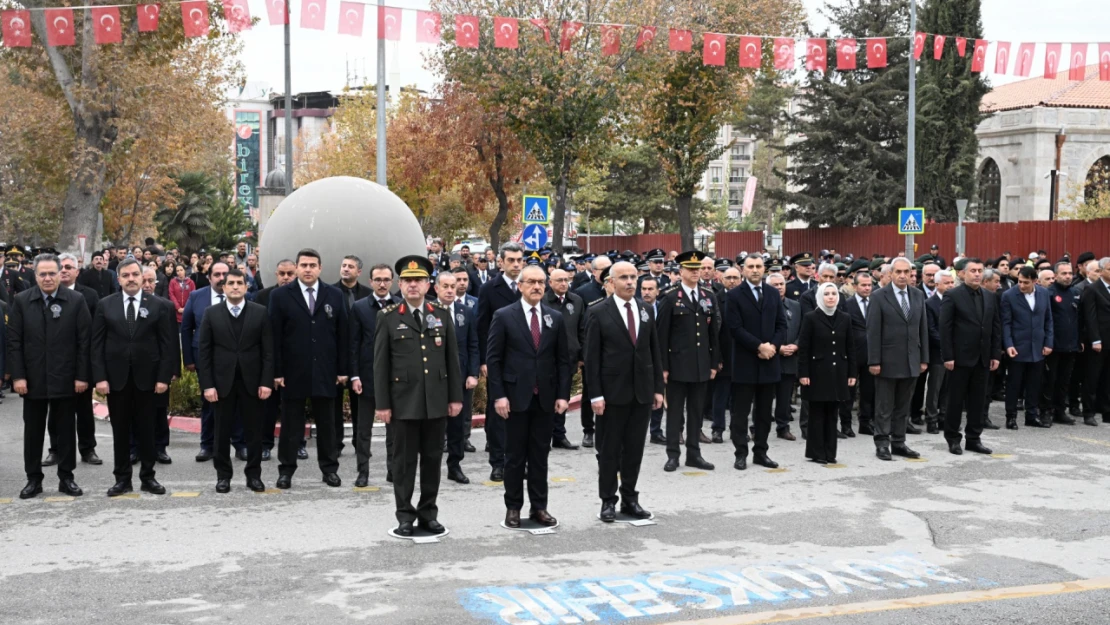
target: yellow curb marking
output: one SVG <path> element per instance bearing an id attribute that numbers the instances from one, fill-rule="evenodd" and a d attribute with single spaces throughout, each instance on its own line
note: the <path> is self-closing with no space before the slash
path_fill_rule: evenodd
<path id="1" fill-rule="evenodd" d="M 74 497 L 66 496 L 55 496 L 43 498 L 45 502 L 53 503 L 58 502 L 70 502 L 74 500 Z"/>
<path id="2" fill-rule="evenodd" d="M 504 483 L 500 482 L 490 481 L 485 481 L 481 483 L 484 484 L 482 485 L 489 487 L 495 487 L 500 486 Z"/>
<path id="3" fill-rule="evenodd" d="M 200 492 L 173 492 L 170 496 L 174 498 L 194 498 L 200 496 Z"/>
<path id="4" fill-rule="evenodd" d="M 847 465 L 843 464 L 827 464 L 826 463 L 825 468 L 832 469 L 840 469 L 847 468 Z"/>
<path id="5" fill-rule="evenodd" d="M 110 497 L 110 499 L 121 499 L 136 500 L 140 498 L 140 495 L 137 493 L 126 493 L 114 497 Z"/>
<path id="6" fill-rule="evenodd" d="M 3 498 L 1 499 L 0 500 L 0 504 L 8 504 L 12 503 L 13 500 L 10 498 Z"/>
<path id="7" fill-rule="evenodd" d="M 1004 459 L 1011 458 L 1014 456 L 1011 454 L 991 454 L 990 456 L 991 458 L 1000 459 Z"/>
<path id="8" fill-rule="evenodd" d="M 550 480 L 555 483 L 560 483 L 575 482 L 577 478 L 571 477 L 555 477 Z"/>
<path id="9" fill-rule="evenodd" d="M 774 469 L 768 469 L 764 472 L 771 473 L 784 473 L 788 471 L 788 469 L 784 468 L 778 468 Z"/>
<path id="10" fill-rule="evenodd" d="M 1083 437 L 1065 436 L 1069 439 L 1088 443 L 1103 446 L 1110 447 L 1110 442 L 1095 439 L 1081 438 Z"/>
<path id="11" fill-rule="evenodd" d="M 352 490 L 357 493 L 366 492 L 379 492 L 381 489 L 377 486 L 369 486 L 365 487 L 354 487 Z"/>
<path id="12" fill-rule="evenodd" d="M 681 473 L 686 476 L 695 477 L 699 477 L 707 475 L 707 472 L 701 471 L 685 471 Z"/>
<path id="13" fill-rule="evenodd" d="M 914 462 L 919 463 L 924 462 L 928 462 L 928 459 L 924 458 L 905 458 L 904 460 L 907 462 Z"/>

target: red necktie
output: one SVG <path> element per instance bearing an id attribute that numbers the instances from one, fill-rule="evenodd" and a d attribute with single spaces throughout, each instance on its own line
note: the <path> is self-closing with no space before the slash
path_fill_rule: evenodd
<path id="1" fill-rule="evenodd" d="M 629 333 L 632 343 L 636 344 L 637 340 L 635 319 L 633 315 L 631 304 L 630 302 L 626 302 L 624 306 L 626 310 L 626 319 Z"/>
<path id="2" fill-rule="evenodd" d="M 539 350 L 541 334 L 536 308 L 532 306 L 531 311 L 531 322 L 530 326 L 534 347 L 537 351 Z"/>

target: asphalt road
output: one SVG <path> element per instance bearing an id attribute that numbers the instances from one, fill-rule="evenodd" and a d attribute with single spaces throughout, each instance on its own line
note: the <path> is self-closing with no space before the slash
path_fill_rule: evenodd
<path id="1" fill-rule="evenodd" d="M 384 443 L 376 437 L 370 482 L 381 491 L 353 492 L 354 459 L 349 446 L 341 459 L 343 488 L 324 486 L 312 455 L 288 492 L 255 495 L 245 488 L 238 460 L 232 494 L 215 494 L 213 467 L 195 462 L 197 435 L 173 433 L 170 466 L 158 466 L 158 477 L 173 495 L 110 500 L 111 468 L 78 465 L 77 480 L 87 494 L 73 501 L 55 501 L 57 481 L 48 469 L 44 494 L 29 502 L 17 499 L 23 483 L 21 401 L 8 394 L 0 415 L 0 623 L 232 623 L 531 624 L 700 622 L 721 625 L 791 621 L 805 615 L 831 625 L 918 623 L 1016 624 L 1105 623 L 1110 580 L 1110 426 L 989 432 L 984 439 L 1001 457 L 951 456 L 940 436 L 911 436 L 910 445 L 924 454 L 923 462 L 879 462 L 868 439 L 842 441 L 840 469 L 803 462 L 803 442 L 771 441 L 771 455 L 786 471 L 732 470 L 730 445 L 706 445 L 705 456 L 718 467 L 712 472 L 663 473 L 664 448 L 649 444 L 641 477 L 642 504 L 657 515 L 653 526 L 604 525 L 595 519 L 599 508 L 593 450 L 552 451 L 550 510 L 563 523 L 553 535 L 531 535 L 499 528 L 504 512 L 501 485 L 483 484 L 489 469 L 481 452 L 463 463 L 472 485 L 442 481 L 440 519 L 451 532 L 436 544 L 415 544 L 386 535 L 394 524 L 392 491 L 384 480 Z M 110 424 L 100 422 L 98 453 L 111 464 Z M 263 478 L 271 487 L 278 471 L 275 461 L 263 464 Z M 473 442 L 481 450 L 483 432 L 475 431 Z"/>

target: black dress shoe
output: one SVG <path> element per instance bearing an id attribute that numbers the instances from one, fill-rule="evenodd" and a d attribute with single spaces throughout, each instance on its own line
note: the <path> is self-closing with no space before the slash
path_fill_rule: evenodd
<path id="1" fill-rule="evenodd" d="M 892 455 L 913 459 L 920 458 L 920 454 L 905 445 L 893 445 L 891 450 Z"/>
<path id="2" fill-rule="evenodd" d="M 476 453 L 476 448 L 471 444 L 469 440 L 464 441 L 464 452 L 469 453 Z"/>
<path id="3" fill-rule="evenodd" d="M 92 465 L 103 465 L 103 460 L 96 454 L 95 450 L 89 450 L 81 453 L 82 462 Z"/>
<path id="4" fill-rule="evenodd" d="M 156 456 L 156 461 L 160 464 L 166 464 L 164 465 L 172 464 L 172 458 L 168 455 L 166 451 L 159 451 Z"/>
<path id="5" fill-rule="evenodd" d="M 504 482 L 504 469 L 500 467 L 494 467 L 491 472 L 490 481 L 497 482 Z"/>
<path id="6" fill-rule="evenodd" d="M 711 440 L 704 432 L 699 430 L 699 442 L 702 444 L 711 444 Z"/>
<path id="7" fill-rule="evenodd" d="M 958 455 L 962 455 L 963 451 L 961 446 L 959 442 L 949 442 L 949 450 L 951 454 Z"/>
<path id="8" fill-rule="evenodd" d="M 530 513 L 529 518 L 534 521 L 546 527 L 554 527 L 558 525 L 558 521 L 545 510 L 535 510 Z"/>
<path id="9" fill-rule="evenodd" d="M 489 453 L 490 450 L 488 441 L 487 443 L 486 441 L 484 448 L 484 453 Z"/>
<path id="10" fill-rule="evenodd" d="M 342 483 L 340 477 L 335 473 L 324 473 L 323 476 L 322 481 L 330 487 L 339 487 Z"/>
<path id="11" fill-rule="evenodd" d="M 911 417 L 909 423 L 913 425 L 924 425 L 924 421 L 922 417 L 921 416 L 917 416 L 915 417 Z"/>
<path id="12" fill-rule="evenodd" d="M 66 479 L 61 479 L 59 483 L 59 492 L 71 496 L 78 497 L 83 495 L 83 491 L 71 477 Z"/>
<path id="13" fill-rule="evenodd" d="M 436 520 L 422 520 L 417 524 L 424 530 L 434 535 L 438 535 L 445 532 L 445 527 Z"/>
<path id="14" fill-rule="evenodd" d="M 133 466 L 134 465 L 138 464 L 140 460 L 139 454 L 137 453 L 131 453 L 129 457 L 130 462 Z"/>
<path id="15" fill-rule="evenodd" d="M 413 534 L 413 523 L 410 521 L 404 521 L 406 522 L 401 522 L 395 531 L 397 535 L 405 537 L 411 537 Z"/>
<path id="16" fill-rule="evenodd" d="M 796 441 L 796 436 L 788 429 L 780 430 L 776 433 L 778 438 L 790 441 Z"/>
<path id="17" fill-rule="evenodd" d="M 1053 421 L 1055 423 L 1074 426 L 1076 424 L 1076 420 L 1070 417 L 1065 414 L 1061 414 L 1054 418 Z"/>
<path id="18" fill-rule="evenodd" d="M 264 449 L 261 453 L 261 461 L 270 461 L 272 457 L 272 452 L 268 449 Z"/>
<path id="19" fill-rule="evenodd" d="M 632 502 L 628 503 L 623 503 L 620 509 L 621 513 L 625 515 L 632 516 L 638 519 L 648 519 L 652 516 L 650 512 L 641 507 L 638 502 Z"/>
<path id="20" fill-rule="evenodd" d="M 747 466 L 747 460 L 746 456 L 737 459 L 734 463 L 734 469 L 739 470 L 746 470 Z"/>
<path id="21" fill-rule="evenodd" d="M 368 472 L 359 472 L 354 485 L 357 488 L 363 488 L 368 486 Z"/>
<path id="22" fill-rule="evenodd" d="M 130 480 L 117 481 L 113 486 L 108 489 L 107 496 L 114 497 L 134 491 Z"/>
<path id="23" fill-rule="evenodd" d="M 1098 422 L 1094 416 L 1090 416 L 1088 417 L 1084 417 L 1084 424 L 1089 426 L 1093 426 L 1098 427 Z"/>
<path id="24" fill-rule="evenodd" d="M 889 461 L 893 460 L 890 450 L 886 445 L 882 445 L 877 448 L 876 455 L 880 459 L 885 461 Z"/>
<path id="25" fill-rule="evenodd" d="M 461 470 L 461 468 L 454 468 L 448 470 L 448 479 L 464 485 L 470 483 L 469 479 Z"/>
<path id="26" fill-rule="evenodd" d="M 676 471 L 679 465 L 678 459 L 673 457 L 668 457 L 668 458 L 664 466 L 664 472 L 671 472 Z"/>
<path id="27" fill-rule="evenodd" d="M 557 448 L 568 450 L 576 450 L 580 447 L 572 443 L 564 437 L 565 438 L 560 438 L 553 441 L 552 447 Z"/>
<path id="28" fill-rule="evenodd" d="M 309 456 L 306 447 L 300 447 L 297 453 L 297 458 L 301 460 L 307 460 Z"/>
<path id="29" fill-rule="evenodd" d="M 141 485 L 140 489 L 145 492 L 157 495 L 161 495 L 166 493 L 166 488 L 153 478 L 150 479 L 141 481 Z"/>
<path id="30" fill-rule="evenodd" d="M 248 453 L 246 448 L 241 448 L 235 451 L 235 458 L 241 461 L 248 461 Z"/>
<path id="31" fill-rule="evenodd" d="M 666 440 L 662 436 L 654 435 L 654 434 L 650 436 L 650 443 L 658 445 L 666 445 Z"/>
<path id="32" fill-rule="evenodd" d="M 690 457 L 688 454 L 685 462 L 685 466 L 704 470 L 714 470 L 715 466 L 699 456 Z"/>
<path id="33" fill-rule="evenodd" d="M 251 491 L 256 492 L 264 492 L 266 489 L 265 485 L 260 478 L 247 478 L 247 486 Z"/>
<path id="34" fill-rule="evenodd" d="M 848 435 L 841 431 L 837 431 L 837 438 L 840 439 L 847 439 Z"/>
<path id="35" fill-rule="evenodd" d="M 515 529 L 520 527 L 520 510 L 509 510 L 506 511 L 505 522 L 506 527 Z"/>
<path id="36" fill-rule="evenodd" d="M 582 442 L 580 446 L 587 448 L 594 448 L 594 433 L 584 433 Z"/>
<path id="37" fill-rule="evenodd" d="M 998 430 L 1001 428 L 995 424 L 987 417 L 983 417 L 983 429 Z"/>
<path id="38" fill-rule="evenodd" d="M 231 489 L 230 483 L 230 479 L 218 479 L 216 485 L 215 489 L 217 493 L 229 493 Z"/>
<path id="39" fill-rule="evenodd" d="M 1044 428 L 1046 429 L 1051 427 L 1051 423 L 1042 421 L 1039 419 L 1026 419 L 1025 424 L 1026 427 Z"/>
<path id="40" fill-rule="evenodd" d="M 928 422 L 926 432 L 929 434 L 936 434 L 941 433 L 937 423 L 933 422 Z"/>
<path id="41" fill-rule="evenodd" d="M 848 438 L 854 438 L 856 435 L 850 426 L 841 429 L 841 433 Z"/>
<path id="42" fill-rule="evenodd" d="M 712 443 L 717 444 L 723 444 L 724 440 L 722 431 L 714 430 L 712 434 Z"/>
<path id="43" fill-rule="evenodd" d="M 988 455 L 992 454 L 992 450 L 986 447 L 980 442 L 976 442 L 972 443 L 965 443 L 965 450 L 973 452 Z"/>
<path id="44" fill-rule="evenodd" d="M 770 469 L 775 469 L 780 466 L 775 462 L 765 455 L 753 455 L 753 463 L 757 465 L 763 466 Z"/>
<path id="45" fill-rule="evenodd" d="M 49 452 L 46 457 L 42 460 L 41 465 L 43 467 L 47 467 L 54 466 L 58 464 L 58 459 L 57 455 L 53 452 Z"/>
<path id="46" fill-rule="evenodd" d="M 615 504 L 611 503 L 603 503 L 600 514 L 600 521 L 607 523 L 613 523 L 616 519 L 616 513 Z"/>
<path id="47" fill-rule="evenodd" d="M 861 424 L 858 429 L 859 434 L 861 435 L 874 436 L 874 431 L 870 424 Z"/>
<path id="48" fill-rule="evenodd" d="M 276 487 L 279 489 L 287 489 L 291 488 L 291 475 L 280 475 L 276 482 Z"/>
<path id="49" fill-rule="evenodd" d="M 27 499 L 32 498 L 43 492 L 41 480 L 29 480 L 25 487 L 20 491 L 19 498 L 22 499 Z"/>
<path id="50" fill-rule="evenodd" d="M 913 425 L 914 424 L 907 423 L 906 430 L 906 434 L 920 435 L 923 431 Z"/>
<path id="51" fill-rule="evenodd" d="M 1074 417 L 1082 417 L 1082 411 L 1077 407 L 1073 407 L 1068 409 L 1069 414 Z"/>
<path id="52" fill-rule="evenodd" d="M 211 449 L 201 448 L 200 452 L 196 455 L 195 460 L 198 462 L 205 462 L 213 460 L 213 453 Z"/>
<path id="53" fill-rule="evenodd" d="M 1019 428 L 1017 422 L 1016 417 L 1007 417 L 1005 424 L 1006 429 L 1011 430 L 1018 430 Z"/>

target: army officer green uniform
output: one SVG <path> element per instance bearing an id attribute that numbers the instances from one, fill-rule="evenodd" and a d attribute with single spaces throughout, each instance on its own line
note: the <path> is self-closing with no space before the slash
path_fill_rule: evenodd
<path id="1" fill-rule="evenodd" d="M 442 534 L 445 528 L 437 521 L 438 509 L 436 502 L 439 487 L 446 419 L 458 415 L 462 409 L 463 387 L 453 320 L 450 313 L 440 305 L 425 300 L 433 267 L 429 259 L 419 256 L 407 256 L 397 262 L 396 271 L 400 279 L 402 301 L 380 311 L 376 323 L 374 351 L 374 380 L 377 418 L 387 423 L 393 423 L 394 435 L 393 473 L 396 514 L 399 524 L 395 532 L 398 536 L 412 536 L 414 522 L 431 534 Z M 418 505 L 414 508 L 412 504 L 418 463 L 421 493 Z"/>

